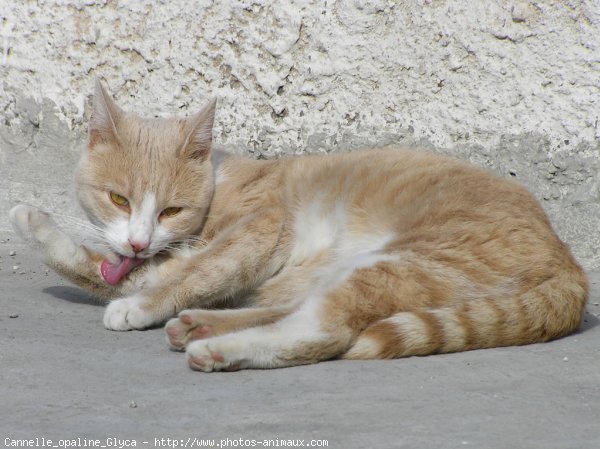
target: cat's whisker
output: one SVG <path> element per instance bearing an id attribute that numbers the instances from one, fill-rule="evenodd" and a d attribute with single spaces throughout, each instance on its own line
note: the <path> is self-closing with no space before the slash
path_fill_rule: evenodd
<path id="1" fill-rule="evenodd" d="M 95 231 L 99 233 L 105 232 L 103 228 L 88 221 L 75 217 L 66 215 L 58 214 L 54 214 L 58 219 L 57 221 L 59 225 L 66 227 L 75 228 L 82 228 Z"/>
<path id="2" fill-rule="evenodd" d="M 205 240 L 197 236 L 192 236 L 188 237 L 184 237 L 179 241 L 182 243 L 199 243 L 203 245 L 208 245 L 208 241 Z"/>
<path id="3" fill-rule="evenodd" d="M 71 224 L 67 224 L 63 226 L 61 226 L 61 228 L 78 232 L 87 234 L 89 235 L 98 236 L 103 234 L 103 231 L 92 228 Z"/>
<path id="4" fill-rule="evenodd" d="M 52 214 L 60 228 L 71 232 L 77 235 L 91 246 L 108 250 L 112 250 L 112 245 L 107 240 L 106 230 L 99 226 L 94 224 L 87 220 L 77 217 L 60 213 L 54 213 Z"/>

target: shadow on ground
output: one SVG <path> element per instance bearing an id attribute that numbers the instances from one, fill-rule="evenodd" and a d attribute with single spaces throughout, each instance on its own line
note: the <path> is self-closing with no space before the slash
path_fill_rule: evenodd
<path id="1" fill-rule="evenodd" d="M 56 298 L 77 304 L 85 304 L 95 306 L 105 306 L 102 302 L 96 298 L 88 294 L 84 291 L 78 288 L 69 286 L 51 286 L 43 289 L 42 291 Z"/>

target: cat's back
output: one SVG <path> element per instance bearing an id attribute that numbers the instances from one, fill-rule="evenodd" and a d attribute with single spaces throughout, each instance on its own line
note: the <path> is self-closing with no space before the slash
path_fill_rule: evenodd
<path id="1" fill-rule="evenodd" d="M 487 171 L 465 162 L 424 151 L 393 148 L 388 148 L 326 155 L 299 157 L 288 160 L 285 174 L 282 178 L 287 185 L 288 190 L 304 201 L 315 199 L 319 201 L 343 202 L 358 210 L 377 211 L 411 211 L 413 216 L 419 210 L 435 215 L 451 210 L 455 213 L 461 210 L 469 210 L 474 213 L 516 216 L 527 215 L 547 223 L 546 216 L 536 200 L 523 186 L 511 180 L 501 178 Z"/>

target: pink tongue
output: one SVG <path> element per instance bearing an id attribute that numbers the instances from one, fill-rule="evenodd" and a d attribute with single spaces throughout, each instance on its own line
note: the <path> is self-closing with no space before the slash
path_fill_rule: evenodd
<path id="1" fill-rule="evenodd" d="M 127 273 L 145 261 L 142 259 L 120 256 L 120 261 L 114 265 L 107 259 L 103 259 L 100 269 L 102 276 L 107 283 L 113 285 L 118 284 Z"/>

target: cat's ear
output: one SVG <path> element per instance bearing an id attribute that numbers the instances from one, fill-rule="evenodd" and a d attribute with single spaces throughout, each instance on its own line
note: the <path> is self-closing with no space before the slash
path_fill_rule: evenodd
<path id="1" fill-rule="evenodd" d="M 203 109 L 186 120 L 188 124 L 186 128 L 187 135 L 181 149 L 181 156 L 202 161 L 209 159 L 212 142 L 212 131 L 213 127 L 216 103 L 217 99 L 212 99 Z"/>
<path id="2" fill-rule="evenodd" d="M 89 126 L 89 147 L 92 148 L 100 142 L 118 144 L 117 125 L 123 113 L 123 112 L 114 101 L 111 96 L 104 88 L 99 79 L 96 79 L 92 113 Z"/>

